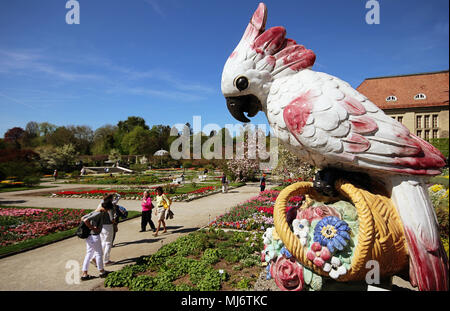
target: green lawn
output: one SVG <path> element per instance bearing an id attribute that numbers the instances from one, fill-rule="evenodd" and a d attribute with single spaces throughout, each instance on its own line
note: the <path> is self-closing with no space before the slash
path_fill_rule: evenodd
<path id="1" fill-rule="evenodd" d="M 0 193 L 7 192 L 19 191 L 28 190 L 34 190 L 38 189 L 51 188 L 50 186 L 30 186 L 32 187 L 22 186 L 15 187 L 7 186 L 9 187 L 0 186 Z"/>
<path id="2" fill-rule="evenodd" d="M 449 179 L 447 175 L 447 177 L 441 176 L 435 176 L 430 179 L 430 183 L 435 184 L 441 184 L 447 188 L 449 187 Z"/>
<path id="3" fill-rule="evenodd" d="M 20 242 L 16 244 L 0 247 L 0 258 L 5 255 L 10 255 L 15 253 L 33 249 L 42 246 L 65 239 L 66 238 L 75 236 L 77 228 L 73 228 L 68 230 L 52 233 L 45 236 L 40 237 Z M 135 218 L 140 216 L 142 212 L 134 211 L 128 211 L 128 217 L 126 220 Z M 24 207 L 4 206 L 0 206 L 0 207 L 17 208 L 26 208 Z M 35 207 L 25 207 L 28 208 L 37 208 Z M 85 210 L 89 212 L 93 210 L 91 210 Z M 40 206 L 38 209 L 42 209 Z"/>
<path id="4" fill-rule="evenodd" d="M 176 188 L 176 189 L 175 193 L 170 195 L 176 195 L 185 194 L 198 189 L 211 186 L 221 187 L 221 183 L 220 182 L 200 183 L 196 183 L 196 184 L 195 188 L 190 182 L 186 182 L 185 184 L 180 187 Z M 230 183 L 229 186 L 234 187 L 242 186 L 246 184 L 244 183 Z"/>

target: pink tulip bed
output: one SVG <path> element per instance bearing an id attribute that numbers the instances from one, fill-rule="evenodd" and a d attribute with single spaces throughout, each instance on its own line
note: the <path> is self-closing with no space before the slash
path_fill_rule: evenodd
<path id="1" fill-rule="evenodd" d="M 280 192 L 275 190 L 267 190 L 262 192 L 258 195 L 236 206 L 226 213 L 218 217 L 208 225 L 211 227 L 216 228 L 225 228 L 247 230 L 265 231 L 269 227 L 273 227 L 273 209 L 276 199 Z M 298 206 L 303 200 L 303 196 L 294 196 L 289 200 L 289 204 L 287 207 L 287 212 L 295 206 Z"/>
<path id="2" fill-rule="evenodd" d="M 43 209 L 10 207 L 0 207 L 0 249 L 7 246 L 21 242 L 45 236 L 52 233 L 69 230 L 78 226 L 81 217 L 90 211 L 85 210 L 48 208 Z"/>

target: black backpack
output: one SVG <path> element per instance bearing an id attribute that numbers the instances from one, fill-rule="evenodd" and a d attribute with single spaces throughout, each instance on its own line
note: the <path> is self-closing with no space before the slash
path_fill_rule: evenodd
<path id="1" fill-rule="evenodd" d="M 81 221 L 77 229 L 76 234 L 78 237 L 82 239 L 86 239 L 90 235 L 90 231 L 91 231 L 84 222 L 85 221 Z"/>

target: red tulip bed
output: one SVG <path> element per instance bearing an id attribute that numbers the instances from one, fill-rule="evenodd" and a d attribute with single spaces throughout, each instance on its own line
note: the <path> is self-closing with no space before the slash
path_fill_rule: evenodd
<path id="1" fill-rule="evenodd" d="M 134 190 L 128 190 L 106 189 L 91 189 L 93 190 L 75 191 L 62 191 L 54 193 L 50 196 L 54 197 L 77 198 L 86 198 L 99 199 L 106 193 L 116 193 L 120 194 L 122 199 L 138 200 L 142 199 L 144 189 Z M 185 193 L 179 194 L 165 193 L 172 198 L 173 201 L 178 201 L 191 200 L 211 193 L 217 190 L 217 187 L 213 186 L 207 186 Z M 152 197 L 156 195 L 156 191 L 149 191 L 149 193 Z M 149 189 L 154 189 L 157 187 L 152 187 Z M 145 188 L 146 191 L 150 188 Z M 173 187 L 179 187 L 178 185 Z"/>
<path id="2" fill-rule="evenodd" d="M 198 189 L 181 194 L 175 195 L 170 198 L 174 201 L 189 201 L 211 194 L 221 191 L 215 186 L 206 186 Z"/>
<path id="3" fill-rule="evenodd" d="M 52 194 L 52 197 L 74 197 L 72 198 L 79 197 L 86 198 L 99 199 L 106 193 L 116 193 L 120 194 L 123 199 L 139 199 L 143 196 L 143 191 L 119 191 L 111 189 L 92 189 L 94 190 L 76 191 L 62 191 Z M 157 193 L 154 191 L 150 193 L 153 197 Z"/>
<path id="4" fill-rule="evenodd" d="M 47 208 L 43 209 L 29 208 L 5 207 L 0 207 L 0 246 L 3 247 L 10 245 L 44 236 L 52 233 L 69 230 L 78 226 L 81 217 L 89 212 L 88 210 L 70 209 Z"/>
<path id="5" fill-rule="evenodd" d="M 258 195 L 236 206 L 226 213 L 218 217 L 208 225 L 211 227 L 220 228 L 226 228 L 246 230 L 251 230 L 264 231 L 269 227 L 273 226 L 273 209 L 276 199 L 280 192 L 275 190 L 267 190 L 262 192 Z M 287 207 L 287 212 L 293 207 L 299 205 L 303 200 L 303 196 L 294 196 L 289 200 L 289 204 Z"/>

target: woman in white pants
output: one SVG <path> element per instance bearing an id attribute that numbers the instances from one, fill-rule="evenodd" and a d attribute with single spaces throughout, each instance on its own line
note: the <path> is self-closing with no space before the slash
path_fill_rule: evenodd
<path id="1" fill-rule="evenodd" d="M 86 253 L 85 258 L 83 263 L 81 280 L 83 281 L 88 280 L 92 278 L 92 276 L 88 275 L 88 269 L 91 258 L 95 257 L 97 267 L 100 273 L 99 277 L 106 277 L 107 273 L 104 269 L 103 260 L 103 254 L 100 236 L 102 229 L 103 214 L 107 212 L 107 209 L 103 206 L 102 208 L 88 214 L 82 217 L 82 220 L 91 231 L 89 236 L 86 240 Z M 107 205 L 106 203 L 103 205 Z"/>
<path id="2" fill-rule="evenodd" d="M 110 265 L 114 263 L 110 259 L 110 254 L 112 246 L 112 243 L 114 235 L 114 209 L 113 202 L 114 194 L 105 194 L 104 198 L 99 205 L 96 211 L 101 211 L 105 205 L 107 211 L 102 214 L 102 229 L 100 235 L 101 244 L 103 255 L 103 261 L 104 265 Z M 92 261 L 95 265 L 97 261 L 94 257 Z"/>
<path id="3" fill-rule="evenodd" d="M 114 262 L 110 260 L 110 255 L 114 233 L 113 220 L 113 210 L 111 209 L 106 211 L 103 215 L 104 218 L 102 230 L 100 234 L 101 242 L 103 253 L 104 266 L 105 265 L 110 265 L 114 263 Z"/>

